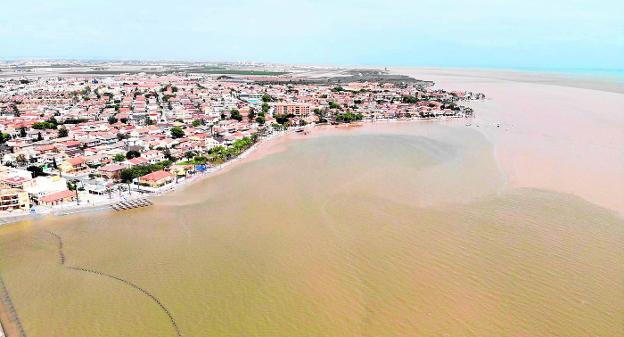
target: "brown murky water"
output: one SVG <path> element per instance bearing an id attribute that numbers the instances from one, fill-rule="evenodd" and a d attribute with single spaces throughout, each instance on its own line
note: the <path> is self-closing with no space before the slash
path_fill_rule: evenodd
<path id="1" fill-rule="evenodd" d="M 215 336 L 399 336 L 624 336 L 624 221 L 615 214 L 572 196 L 531 189 L 506 189 L 487 141 L 475 130 L 431 124 L 420 124 L 375 131 L 363 130 L 290 142 L 286 150 L 243 165 L 158 200 L 154 207 L 126 212 L 72 216 L 0 228 L 0 270 L 28 336 Z"/>

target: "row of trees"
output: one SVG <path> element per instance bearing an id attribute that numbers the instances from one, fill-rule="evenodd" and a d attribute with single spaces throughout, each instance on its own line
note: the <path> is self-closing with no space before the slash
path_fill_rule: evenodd
<path id="1" fill-rule="evenodd" d="M 56 129 L 58 124 L 47 121 L 43 121 L 41 122 L 35 122 L 32 126 L 33 129 L 43 130 L 48 129 Z"/>
<path id="2" fill-rule="evenodd" d="M 250 147 L 257 141 L 257 137 L 255 135 L 251 137 L 245 137 L 241 139 L 234 141 L 233 145 L 227 146 L 217 146 L 213 148 L 209 151 L 209 155 L 208 160 L 214 163 L 221 163 L 236 157 Z"/>
<path id="3" fill-rule="evenodd" d="M 344 113 L 336 114 L 335 118 L 336 122 L 349 123 L 356 121 L 360 121 L 363 119 L 363 115 L 361 113 L 357 113 L 348 112 Z"/>
<path id="4" fill-rule="evenodd" d="M 169 160 L 165 160 L 155 164 L 134 166 L 121 171 L 121 180 L 126 183 L 130 182 L 134 179 L 148 174 L 156 171 L 163 170 L 171 166 L 173 162 Z"/>

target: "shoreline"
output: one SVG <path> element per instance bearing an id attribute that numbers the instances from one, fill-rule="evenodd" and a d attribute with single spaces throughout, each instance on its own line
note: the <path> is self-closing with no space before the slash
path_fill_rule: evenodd
<path id="1" fill-rule="evenodd" d="M 502 136 L 487 128 L 503 118 L 503 110 L 511 105 L 512 101 L 505 101 L 506 97 L 498 96 L 496 85 L 506 85 L 510 87 L 547 86 L 555 93 L 559 90 L 590 93 L 623 97 L 624 88 L 610 90 L 570 83 L 575 74 L 552 76 L 533 73 L 487 70 L 417 68 L 391 68 L 390 72 L 425 79 L 432 79 L 437 87 L 451 90 L 458 89 L 478 91 L 486 94 L 487 100 L 471 102 L 468 106 L 475 106 L 475 116 L 467 118 L 474 124 L 483 126 L 476 129 L 490 141 L 494 149 L 494 156 L 505 179 L 505 183 L 509 188 L 520 187 L 532 187 L 573 194 L 601 207 L 614 211 L 620 215 L 624 215 L 624 205 L 619 205 L 615 202 L 605 202 L 584 191 L 559 185 L 549 185 L 545 182 L 533 183 L 529 181 L 519 181 L 518 175 L 525 169 L 510 161 L 517 161 L 516 157 L 536 155 L 529 149 L 521 149 L 522 153 L 518 154 L 518 149 L 514 148 L 511 155 L 508 144 L 501 141 Z M 313 137 L 324 134 L 329 130 L 346 131 L 358 125 L 315 125 L 304 127 L 311 132 L 305 135 L 296 133 L 294 129 L 276 132 L 260 140 L 235 158 L 211 168 L 205 172 L 196 174 L 164 190 L 154 193 L 136 193 L 130 197 L 122 195 L 95 204 L 61 205 L 44 212 L 34 214 L 29 212 L 0 216 L 0 226 L 4 225 L 36 220 L 51 216 L 61 216 L 91 212 L 111 211 L 111 205 L 122 201 L 146 198 L 153 200 L 170 193 L 182 190 L 195 183 L 222 173 L 250 160 L 259 159 L 272 152 L 264 153 L 263 149 L 289 140 Z M 378 123 L 396 123 L 441 122 L 448 119 L 455 120 L 466 120 L 466 117 L 441 117 L 437 118 L 386 119 L 361 121 L 361 125 L 368 126 Z M 509 120 L 504 122 L 503 127 L 512 129 L 511 133 L 515 132 L 516 122 L 523 117 L 521 112 L 515 111 L 513 115 L 508 113 Z M 548 165 L 557 163 L 547 162 L 549 156 L 556 156 L 558 153 L 545 153 L 541 159 L 543 168 L 550 169 Z M 558 124 L 552 125 L 540 125 L 541 129 L 547 126 L 560 127 L 560 122 L 555 119 L 545 121 Z M 544 135 L 536 135 L 548 139 L 548 130 L 542 131 Z M 540 76 L 545 76 L 547 82 L 539 81 Z M 585 178 L 575 172 L 575 179 Z M 612 88 L 620 88 L 615 83 Z"/>
<path id="2" fill-rule="evenodd" d="M 146 193 L 136 192 L 129 198 L 126 194 L 112 198 L 100 203 L 88 203 L 65 205 L 60 205 L 40 213 L 25 212 L 21 214 L 0 216 L 0 226 L 44 219 L 50 217 L 60 217 L 85 213 L 93 213 L 114 210 L 110 207 L 119 202 L 140 199 L 147 199 L 154 201 L 160 197 L 182 190 L 209 178 L 225 173 L 234 168 L 249 161 L 257 160 L 277 151 L 262 152 L 263 148 L 283 144 L 287 142 L 325 135 L 330 132 L 345 132 L 354 128 L 367 127 L 377 124 L 412 123 L 429 122 L 437 123 L 452 120 L 464 120 L 473 118 L 461 117 L 442 117 L 434 118 L 418 118 L 363 120 L 359 124 L 321 125 L 311 125 L 303 128 L 309 133 L 302 134 L 297 132 L 293 129 L 277 132 L 259 140 L 238 156 L 230 160 L 206 170 L 206 172 L 193 175 L 170 187 L 155 193 Z"/>
<path id="3" fill-rule="evenodd" d="M 232 165 L 247 157 L 248 155 L 256 150 L 258 145 L 270 141 L 282 135 L 281 133 L 260 140 L 235 158 L 211 168 L 203 173 L 194 175 L 190 178 L 184 180 L 168 188 L 156 193 L 148 193 L 134 192 L 134 196 L 127 197 L 126 194 L 106 200 L 100 203 L 94 204 L 85 203 L 77 205 L 78 204 L 59 205 L 52 208 L 45 212 L 38 213 L 24 212 L 20 214 L 10 215 L 0 215 L 0 226 L 41 219 L 49 217 L 57 217 L 85 213 L 106 211 L 113 210 L 111 206 L 122 201 L 128 201 L 138 199 L 147 199 L 151 200 L 155 198 L 184 188 L 204 179 L 220 173 Z"/>

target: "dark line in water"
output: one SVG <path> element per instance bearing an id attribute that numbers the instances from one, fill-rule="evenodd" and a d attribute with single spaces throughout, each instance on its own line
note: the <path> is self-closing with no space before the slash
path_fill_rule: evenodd
<path id="1" fill-rule="evenodd" d="M 65 266 L 65 256 L 63 250 L 63 246 L 64 248 L 62 237 L 55 233 L 50 231 L 46 231 L 57 240 L 58 246 L 59 264 L 63 265 L 67 268 L 72 270 L 86 272 L 113 279 L 122 282 L 131 287 L 141 292 L 148 297 L 159 306 L 164 313 L 169 317 L 171 324 L 175 331 L 177 336 L 180 337 L 182 336 L 176 321 L 171 313 L 157 297 L 147 290 L 125 279 L 109 274 L 95 270 L 81 267 L 71 266 Z"/>
<path id="2" fill-rule="evenodd" d="M 26 334 L 24 330 L 16 310 L 12 301 L 9 293 L 1 276 L 0 277 L 0 291 L 2 294 L 0 299 L 6 305 L 9 312 L 10 320 L 14 323 L 18 330 L 20 337 L 26 337 Z M 6 329 L 8 325 L 5 325 Z"/>
<path id="3" fill-rule="evenodd" d="M 57 234 L 53 232 L 49 231 L 47 231 L 48 233 L 56 238 L 58 243 L 58 247 L 59 263 L 62 265 L 66 264 L 65 263 L 65 256 L 63 250 L 63 241 L 61 237 Z"/>

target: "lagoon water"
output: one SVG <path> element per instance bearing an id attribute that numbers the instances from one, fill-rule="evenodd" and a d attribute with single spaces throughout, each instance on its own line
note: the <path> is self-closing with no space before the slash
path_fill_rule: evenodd
<path id="1" fill-rule="evenodd" d="M 108 212 L 49 219 L 0 228 L 0 270 L 28 337 L 137 336 L 372 336 L 624 336 L 624 263 L 624 222 L 619 215 L 571 195 L 533 189 L 509 188 L 498 167 L 492 146 L 481 133 L 462 125 L 423 122 L 359 128 L 281 143 L 271 153 L 159 199 L 153 207 L 118 213 Z"/>

